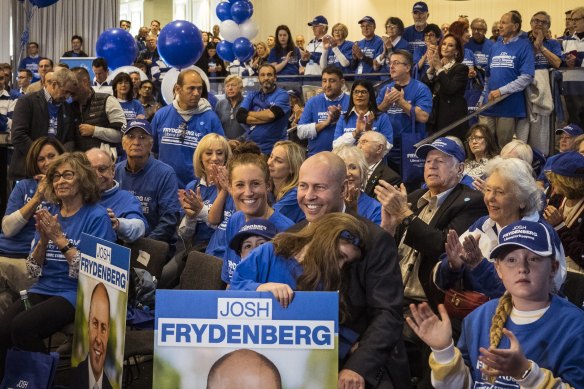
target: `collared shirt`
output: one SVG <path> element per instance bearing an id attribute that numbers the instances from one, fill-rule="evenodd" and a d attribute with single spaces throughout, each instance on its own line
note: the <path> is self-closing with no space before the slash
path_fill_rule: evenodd
<path id="1" fill-rule="evenodd" d="M 46 98 L 47 103 L 52 103 L 53 101 L 52 97 L 47 90 L 46 88 L 47 87 L 43 88 L 44 94 L 45 100 Z"/>
<path id="2" fill-rule="evenodd" d="M 373 164 L 368 167 L 367 176 L 367 180 L 368 182 L 372 174 L 379 165 L 383 160 L 383 158 L 378 161 L 378 162 Z"/>
<path id="3" fill-rule="evenodd" d="M 404 297 L 411 300 L 422 301 L 428 300 L 426 296 L 418 276 L 421 263 L 420 253 L 418 251 L 404 243 L 405 238 L 407 234 L 407 229 L 398 247 L 398 256 L 400 259 L 400 265 L 404 287 Z M 454 188 L 454 187 L 433 196 L 427 191 L 418 201 L 417 206 L 419 210 L 417 217 L 426 224 L 429 224 L 440 207 Z"/>
<path id="4" fill-rule="evenodd" d="M 91 363 L 88 359 L 87 367 L 88 365 L 88 371 L 89 383 L 88 388 L 93 389 L 102 389 L 103 387 L 103 376 L 104 374 L 103 369 L 98 380 L 96 381 L 91 367 Z"/>

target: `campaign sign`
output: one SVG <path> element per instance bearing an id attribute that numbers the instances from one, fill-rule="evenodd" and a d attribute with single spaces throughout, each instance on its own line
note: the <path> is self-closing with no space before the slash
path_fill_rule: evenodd
<path id="1" fill-rule="evenodd" d="M 92 389 L 95 383 L 101 383 L 101 389 L 122 388 L 124 350 L 129 279 L 128 274 L 130 262 L 130 249 L 99 238 L 83 234 L 79 248 L 81 252 L 75 321 L 75 330 L 71 360 L 72 367 L 71 378 L 71 387 L 82 389 Z"/>
<path id="2" fill-rule="evenodd" d="M 68 64 L 70 68 L 79 67 L 83 67 L 88 71 L 90 76 L 90 80 L 94 79 L 94 74 L 92 68 L 92 63 L 97 57 L 62 57 L 59 59 L 59 63 L 63 63 Z"/>
<path id="3" fill-rule="evenodd" d="M 338 366 L 338 292 L 295 292 L 293 302 L 286 308 L 282 308 L 270 292 L 164 290 L 156 290 L 157 301 L 155 330 L 153 388 L 196 388 L 209 389 L 234 387 L 272 389 L 337 388 Z"/>

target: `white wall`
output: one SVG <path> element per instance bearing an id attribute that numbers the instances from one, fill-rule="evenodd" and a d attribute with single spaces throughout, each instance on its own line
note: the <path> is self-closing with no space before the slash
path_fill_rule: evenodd
<path id="1" fill-rule="evenodd" d="M 10 37 L 12 33 L 11 24 L 10 25 L 12 10 L 12 1 L 5 1 L 3 0 L 0 9 L 0 62 L 5 63 L 10 63 L 11 61 L 10 55 L 11 49 L 11 42 Z"/>

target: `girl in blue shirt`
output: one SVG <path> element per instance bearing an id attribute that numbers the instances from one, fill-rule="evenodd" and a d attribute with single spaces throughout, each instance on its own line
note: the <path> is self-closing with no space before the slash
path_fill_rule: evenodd
<path id="1" fill-rule="evenodd" d="M 26 311 L 21 301 L 17 301 L 8 308 L 0 319 L 0 380 L 3 376 L 7 349 L 12 346 L 29 351 L 47 351 L 43 339 L 49 336 L 74 320 L 77 289 L 77 280 L 81 255 L 78 247 L 84 233 L 115 242 L 116 236 L 112 228 L 112 223 L 105 209 L 97 204 L 100 191 L 95 172 L 84 153 L 76 152 L 63 154 L 53 161 L 49 167 L 46 176 L 48 183 L 46 193 L 47 200 L 57 205 L 51 210 L 41 209 L 35 215 L 36 232 L 31 252 L 26 261 L 29 272 L 33 277 L 39 276 L 38 282 L 31 287 L 28 294 L 32 307 Z"/>
<path id="2" fill-rule="evenodd" d="M 298 205 L 297 198 L 297 190 L 299 170 L 305 158 L 304 150 L 297 144 L 291 141 L 280 141 L 276 142 L 268 160 L 268 165 L 273 191 L 273 208 L 281 213 L 296 223 L 305 219 L 305 215 Z"/>
<path id="3" fill-rule="evenodd" d="M 456 348 L 453 343 L 450 321 L 443 305 L 439 306 L 441 320 L 433 313 L 428 304 L 410 305 L 413 317 L 405 319 L 414 331 L 433 351 L 430 357 L 430 365 L 432 369 L 432 383 L 435 388 L 487 387 L 492 388 L 584 388 L 584 366 L 581 361 L 584 350 L 584 311 L 564 299 L 552 294 L 553 278 L 561 265 L 554 254 L 554 243 L 546 227 L 538 222 L 522 220 L 503 227 L 498 238 L 498 244 L 489 255 L 495 262 L 496 271 L 507 291 L 500 299 L 489 301 L 475 310 L 463 321 L 461 337 Z"/>
<path id="4" fill-rule="evenodd" d="M 113 95 L 117 98 L 124 112 L 126 119 L 128 122 L 135 119 L 145 119 L 145 113 L 144 108 L 139 100 L 133 98 L 134 94 L 133 87 L 133 83 L 129 74 L 121 72 L 113 78 L 112 85 Z"/>
<path id="5" fill-rule="evenodd" d="M 223 281 L 229 284 L 234 270 L 241 259 L 234 250 L 228 247 L 229 243 L 238 232 L 245 222 L 253 218 L 260 218 L 267 219 L 275 225 L 278 232 L 286 230 L 294 224 L 291 220 L 272 208 L 268 202 L 269 172 L 267 164 L 263 156 L 259 153 L 253 153 L 247 152 L 240 154 L 239 150 L 244 151 L 247 147 L 245 143 L 234 151 L 234 156 L 228 164 L 228 176 L 231 195 L 236 207 L 239 211 L 233 214 L 227 225 L 224 244 L 226 248 L 222 272 Z"/>
<path id="6" fill-rule="evenodd" d="M 289 28 L 285 25 L 281 25 L 276 28 L 276 34 L 277 41 L 275 47 L 270 50 L 267 62 L 268 62 L 275 66 L 277 74 L 282 75 L 299 75 L 299 63 L 301 56 L 300 50 L 295 45 Z"/>

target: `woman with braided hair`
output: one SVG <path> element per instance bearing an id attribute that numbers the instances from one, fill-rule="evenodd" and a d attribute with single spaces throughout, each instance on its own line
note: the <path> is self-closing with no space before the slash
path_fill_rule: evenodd
<path id="1" fill-rule="evenodd" d="M 500 388 L 584 388 L 584 365 L 581 360 L 584 349 L 584 311 L 551 292 L 554 276 L 560 265 L 554 254 L 554 245 L 547 228 L 539 222 L 521 220 L 508 225 L 499 233 L 499 244 L 490 252 L 490 257 L 495 259 L 496 270 L 507 290 L 501 298 L 490 301 L 476 309 L 463 321 L 461 338 L 454 348 L 450 321 L 443 305 L 439 306 L 441 320 L 434 314 L 427 304 L 411 305 L 412 317 L 405 319 L 414 331 L 433 351 L 430 357 L 430 365 L 432 369 L 432 383 L 435 388 L 464 388 L 477 387 Z"/>

